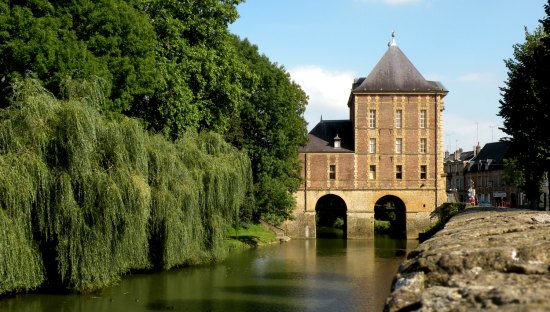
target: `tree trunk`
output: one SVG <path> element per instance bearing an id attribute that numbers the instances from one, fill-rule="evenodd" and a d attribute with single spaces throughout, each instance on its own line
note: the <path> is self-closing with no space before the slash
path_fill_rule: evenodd
<path id="1" fill-rule="evenodd" d="M 525 188 L 525 192 L 527 197 L 529 201 L 529 208 L 533 210 L 538 210 L 540 201 L 540 183 L 542 176 L 542 174 L 534 172 L 530 172 L 532 173 L 526 175 Z"/>

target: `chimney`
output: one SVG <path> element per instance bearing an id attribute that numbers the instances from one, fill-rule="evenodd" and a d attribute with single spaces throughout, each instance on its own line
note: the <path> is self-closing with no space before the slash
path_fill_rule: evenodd
<path id="1" fill-rule="evenodd" d="M 456 160 L 460 160 L 462 151 L 462 148 L 459 148 L 456 153 Z"/>
<path id="2" fill-rule="evenodd" d="M 449 151 L 445 151 L 444 158 L 447 159 L 448 158 L 450 154 Z"/>
<path id="3" fill-rule="evenodd" d="M 480 153 L 481 147 L 479 144 L 479 141 L 478 144 L 474 147 L 475 153 L 475 155 L 478 155 Z"/>
<path id="4" fill-rule="evenodd" d="M 341 139 L 338 135 L 338 133 L 334 139 L 334 145 L 333 143 L 334 149 L 340 149 L 341 147 Z"/>

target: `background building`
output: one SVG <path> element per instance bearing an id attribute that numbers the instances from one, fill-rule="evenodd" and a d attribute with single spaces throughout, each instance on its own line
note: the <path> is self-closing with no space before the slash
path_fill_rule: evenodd
<path id="1" fill-rule="evenodd" d="M 294 214 L 295 220 L 286 222 L 285 229 L 291 237 L 316 237 L 316 224 L 324 222 L 325 216 L 339 216 L 343 219 L 345 232 L 348 238 L 371 238 L 374 234 L 374 217 L 375 207 L 393 207 L 398 212 L 397 223 L 407 237 L 414 238 L 430 224 L 430 212 L 447 200 L 443 167 L 442 136 L 442 113 L 444 108 L 443 99 L 448 92 L 440 83 L 425 80 L 392 39 L 387 51 L 368 76 L 354 80 L 348 103 L 350 120 L 321 120 L 309 134 L 309 143 L 300 150 L 299 156 L 303 166 L 303 183 L 296 195 L 297 204 Z"/>
<path id="2" fill-rule="evenodd" d="M 479 144 L 471 151 L 464 152 L 461 148 L 452 153 L 446 152 L 444 160 L 444 171 L 446 178 L 447 202 L 468 202 L 469 197 L 468 190 L 470 186 L 468 182 L 470 182 L 465 180 L 464 175 L 465 169 L 469 166 L 469 162 L 473 159 L 480 150 Z"/>
<path id="3" fill-rule="evenodd" d="M 494 206 L 501 207 L 520 207 L 523 203 L 523 194 L 515 187 L 507 184 L 504 177 L 504 160 L 507 155 L 509 147 L 506 142 L 495 142 L 485 144 L 478 154 L 469 162 L 464 171 L 464 176 L 466 183 L 472 184 L 475 191 L 475 196 L 478 205 Z"/>

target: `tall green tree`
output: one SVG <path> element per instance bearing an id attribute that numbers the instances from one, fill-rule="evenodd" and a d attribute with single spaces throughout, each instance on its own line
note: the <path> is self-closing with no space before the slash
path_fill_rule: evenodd
<path id="1" fill-rule="evenodd" d="M 246 150 L 251 160 L 253 170 L 254 194 L 258 211 L 264 219 L 275 224 L 279 224 L 290 217 L 295 204 L 293 193 L 297 190 L 300 180 L 299 172 L 300 166 L 298 159 L 298 148 L 306 142 L 307 136 L 306 123 L 303 116 L 307 102 L 307 96 L 298 84 L 292 81 L 288 73 L 283 67 L 273 63 L 264 55 L 260 55 L 256 46 L 252 45 L 248 40 L 241 40 L 235 37 L 234 41 L 241 58 L 253 74 L 245 85 L 251 92 L 250 97 L 244 103 L 239 115 L 231 121 L 231 129 L 227 136 L 228 140 L 237 146 Z"/>
<path id="2" fill-rule="evenodd" d="M 501 88 L 502 94 L 499 116 L 503 117 L 504 121 L 502 130 L 509 135 L 510 149 L 518 168 L 523 172 L 524 184 L 524 189 L 529 200 L 531 207 L 535 209 L 538 207 L 540 189 L 543 176 L 550 168 L 550 137 L 547 131 L 547 124 L 550 117 L 550 40 L 548 35 L 550 31 L 550 2 L 544 6 L 547 16 L 541 21 L 542 25 L 532 33 L 525 31 L 525 43 L 514 45 L 514 58 L 504 61 L 509 72 L 505 87 Z"/>
<path id="3" fill-rule="evenodd" d="M 93 81 L 94 86 L 100 85 L 99 106 L 104 114 L 123 114 L 141 119 L 147 128 L 175 140 L 180 139 L 190 132 L 214 131 L 248 153 L 253 165 L 255 188 L 254 194 L 261 214 L 276 224 L 290 216 L 294 203 L 292 194 L 299 184 L 297 149 L 306 139 L 306 130 L 303 115 L 307 98 L 299 86 L 292 82 L 284 68 L 270 62 L 268 58 L 259 54 L 256 47 L 233 36 L 227 26 L 238 18 L 236 6 L 243 0 L 35 0 L 31 1 L 11 0 L 0 0 L 0 107 L 6 107 L 13 96 L 12 84 L 28 76 L 38 80 L 58 98 L 66 98 L 75 92 L 68 92 L 73 82 Z"/>
<path id="4" fill-rule="evenodd" d="M 228 130 L 230 120 L 238 115 L 242 101 L 248 91 L 241 86 L 241 82 L 247 75 L 244 65 L 238 59 L 227 25 L 238 18 L 236 7 L 242 0 L 142 0 L 142 6 L 157 34 L 157 64 L 162 76 L 159 87 L 151 98 L 140 107 L 137 107 L 133 114 L 146 120 L 153 129 L 164 132 L 173 137 L 177 137 L 187 129 L 210 130 L 223 134 Z"/>
<path id="5" fill-rule="evenodd" d="M 0 6 L 0 93 L 1 100 L 0 107 L 5 107 L 11 95 L 11 85 L 16 81 L 28 76 L 39 79 L 49 91 L 62 98 L 62 81 L 68 77 L 75 79 L 88 79 L 95 76 L 102 84 L 102 91 L 107 98 L 101 110 L 120 113 L 130 110 L 135 103 L 143 101 L 152 95 L 159 77 L 155 59 L 156 36 L 147 16 L 128 1 L 118 0 L 109 0 L 93 1 L 89 0 L 55 1 L 40 0 L 30 1 L 13 1 L 3 0 Z"/>

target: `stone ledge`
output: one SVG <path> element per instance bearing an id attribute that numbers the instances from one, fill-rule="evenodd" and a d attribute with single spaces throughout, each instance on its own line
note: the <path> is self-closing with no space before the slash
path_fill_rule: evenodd
<path id="1" fill-rule="evenodd" d="M 546 212 L 496 208 L 486 209 L 469 209 L 452 218 L 442 230 L 410 252 L 406 261 L 402 263 L 393 284 L 392 291 L 386 302 L 385 311 L 460 311 L 483 310 L 514 311 L 550 311 L 550 213 Z"/>

